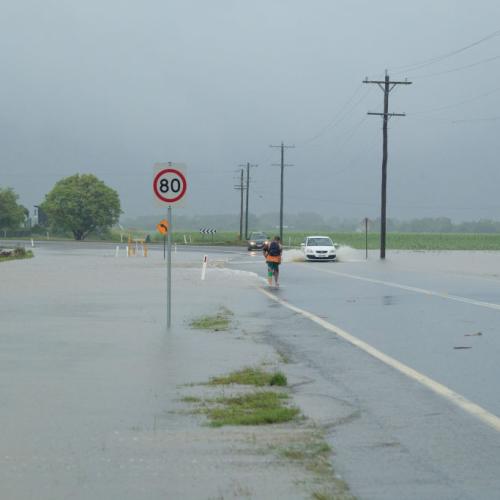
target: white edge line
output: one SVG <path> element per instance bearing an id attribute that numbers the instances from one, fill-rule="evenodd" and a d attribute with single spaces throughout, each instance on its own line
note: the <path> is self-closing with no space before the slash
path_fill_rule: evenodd
<path id="1" fill-rule="evenodd" d="M 423 374 L 387 355 L 335 325 L 324 320 L 314 314 L 299 308 L 274 295 L 265 289 L 258 287 L 259 291 L 274 301 L 316 323 L 327 330 L 332 332 L 382 362 L 423 385 L 435 393 L 441 396 L 468 413 L 500 432 L 500 418 L 445 386 L 437 382 Z"/>
<path id="2" fill-rule="evenodd" d="M 371 278 L 323 269 L 313 268 L 314 270 L 339 276 L 366 282 L 397 288 L 408 291 L 455 301 L 492 309 L 500 310 L 500 304 L 486 302 L 468 298 L 420 288 Z"/>

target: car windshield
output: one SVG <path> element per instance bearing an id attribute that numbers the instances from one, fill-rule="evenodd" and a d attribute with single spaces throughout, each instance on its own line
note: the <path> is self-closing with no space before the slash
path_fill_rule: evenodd
<path id="1" fill-rule="evenodd" d="M 333 243 L 331 239 L 327 237 L 320 237 L 316 238 L 308 238 L 307 242 L 307 246 L 333 246 Z"/>
<path id="2" fill-rule="evenodd" d="M 264 233 L 251 233 L 250 238 L 252 240 L 263 240 L 267 239 L 267 235 Z"/>

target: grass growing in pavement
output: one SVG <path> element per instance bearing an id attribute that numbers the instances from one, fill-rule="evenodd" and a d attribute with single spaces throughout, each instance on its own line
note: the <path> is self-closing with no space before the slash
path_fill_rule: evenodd
<path id="1" fill-rule="evenodd" d="M 217 427 L 228 425 L 259 425 L 279 423 L 290 421 L 298 415 L 300 409 L 287 405 L 289 397 L 286 393 L 267 391 L 260 391 L 247 394 L 203 400 L 188 396 L 183 398 L 182 402 L 193 403 L 199 403 L 199 407 L 193 412 L 206 414 L 210 421 L 210 425 Z M 287 386 L 286 376 L 280 372 L 270 373 L 259 368 L 247 367 L 224 376 L 211 378 L 207 385 L 227 385 L 231 384 L 252 385 L 259 387 L 268 386 Z"/>
<path id="2" fill-rule="evenodd" d="M 263 390 L 250 393 L 211 399 L 202 399 L 190 396 L 183 397 L 182 401 L 197 405 L 191 412 L 206 415 L 212 427 L 220 427 L 228 425 L 260 425 L 284 423 L 296 419 L 300 412 L 299 408 L 289 405 L 289 395 L 283 392 Z M 299 428 L 287 437 L 287 444 L 280 438 L 279 444 L 268 447 L 282 458 L 300 464 L 313 475 L 311 479 L 304 482 L 313 500 L 354 500 L 346 483 L 335 475 L 330 459 L 332 451 L 325 439 L 323 431 L 303 429 Z M 279 382 L 286 386 L 286 377 L 281 372 L 269 373 L 260 368 L 247 367 L 224 376 L 212 378 L 207 385 L 221 385 L 236 384 L 253 385 L 261 387 L 271 385 L 274 376 L 278 376 Z"/>
<path id="3" fill-rule="evenodd" d="M 315 491 L 312 495 L 313 500 L 356 500 L 348 491 L 338 493 L 337 491 L 333 493 L 326 491 Z"/>
<path id="4" fill-rule="evenodd" d="M 316 479 L 315 484 L 317 488 L 312 493 L 313 500 L 352 500 L 355 498 L 350 494 L 348 486 L 344 481 L 336 477 L 330 459 L 332 451 L 330 446 L 324 439 L 323 432 L 320 431 L 301 438 L 293 442 L 286 447 L 278 448 L 278 454 L 282 457 L 292 461 L 301 463 L 304 467 L 315 475 Z"/>
<path id="5" fill-rule="evenodd" d="M 270 373 L 258 368 L 248 367 L 241 370 L 233 372 L 225 376 L 217 377 L 212 377 L 209 382 L 209 385 L 227 385 L 231 384 L 252 385 L 260 387 L 265 386 L 287 386 L 287 377 L 281 372 Z"/>
<path id="6" fill-rule="evenodd" d="M 195 329 L 203 329 L 215 331 L 227 331 L 229 328 L 231 320 L 232 312 L 226 308 L 222 308 L 217 314 L 213 315 L 206 315 L 191 321 L 190 326 Z"/>
<path id="7" fill-rule="evenodd" d="M 193 396 L 186 396 L 182 398 L 181 399 L 182 402 L 191 403 L 199 403 L 203 400 L 201 398 Z"/>
<path id="8" fill-rule="evenodd" d="M 290 421 L 298 415 L 300 409 L 285 405 L 289 395 L 270 391 L 266 391 L 230 397 L 222 397 L 215 400 L 216 405 L 205 410 L 212 426 L 219 427 L 226 425 L 261 425 L 279 423 Z"/>
<path id="9" fill-rule="evenodd" d="M 277 352 L 278 356 L 279 356 L 282 363 L 287 364 L 291 363 L 291 357 L 286 353 L 285 352 L 278 349 Z"/>
<path id="10" fill-rule="evenodd" d="M 286 458 L 303 461 L 307 460 L 311 461 L 312 460 L 316 461 L 319 457 L 326 458 L 330 455 L 332 450 L 329 444 L 322 440 L 314 440 L 304 443 L 300 442 L 280 450 L 280 455 Z"/>

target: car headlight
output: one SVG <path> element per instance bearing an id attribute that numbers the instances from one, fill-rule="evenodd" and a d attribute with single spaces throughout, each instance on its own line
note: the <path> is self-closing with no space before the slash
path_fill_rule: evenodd
<path id="1" fill-rule="evenodd" d="M 255 241 L 250 241 L 249 244 L 251 245 L 255 245 Z"/>

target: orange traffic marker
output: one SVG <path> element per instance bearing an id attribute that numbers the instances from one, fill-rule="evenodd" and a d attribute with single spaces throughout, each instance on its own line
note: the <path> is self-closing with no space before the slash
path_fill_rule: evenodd
<path id="1" fill-rule="evenodd" d="M 159 233 L 160 232 L 162 234 L 167 234 L 169 225 L 168 221 L 164 219 L 165 220 L 161 220 L 160 222 L 156 227 Z"/>

